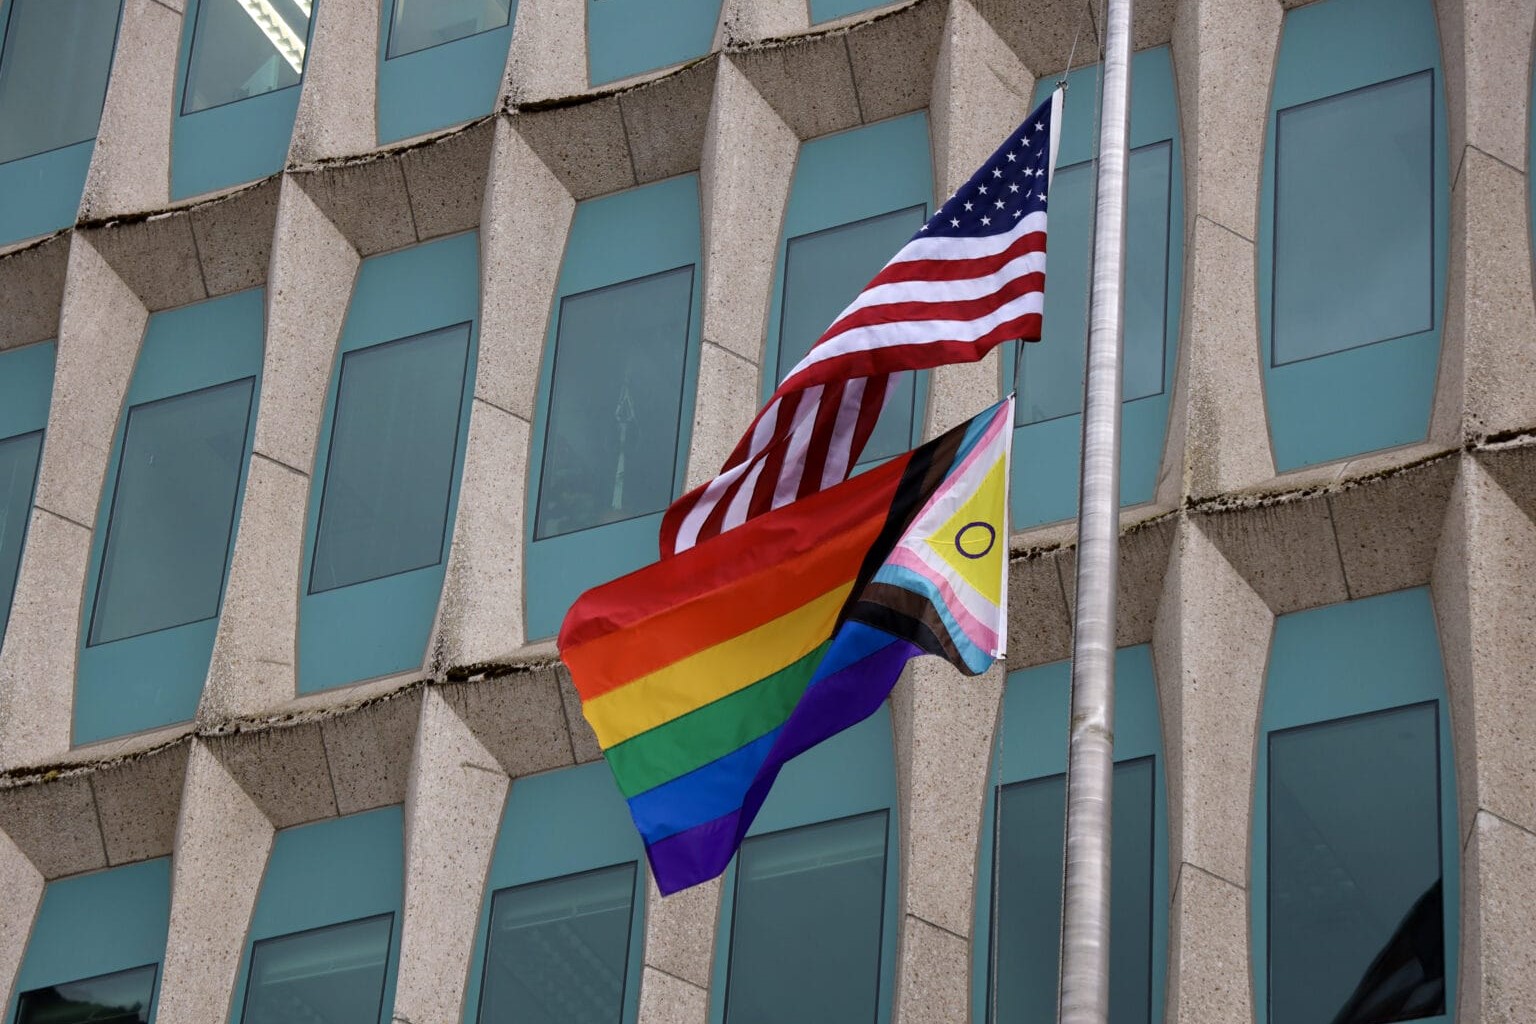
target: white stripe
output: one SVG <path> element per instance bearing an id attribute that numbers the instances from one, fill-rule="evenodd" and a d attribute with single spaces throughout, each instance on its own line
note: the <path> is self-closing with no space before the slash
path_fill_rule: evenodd
<path id="1" fill-rule="evenodd" d="M 851 451 L 853 434 L 864 403 L 864 397 L 869 378 L 854 378 L 847 383 L 829 443 L 827 456 L 824 464 L 820 486 L 824 489 L 842 481 L 846 478 Z"/>
<path id="2" fill-rule="evenodd" d="M 796 499 L 804 467 L 805 456 L 810 443 L 816 418 L 815 413 L 823 398 L 824 386 L 819 384 L 805 390 L 796 411 L 795 421 L 787 442 L 786 453 L 775 488 L 771 507 L 777 508 Z"/>
<path id="3" fill-rule="evenodd" d="M 752 496 L 762 472 L 766 465 L 766 459 L 760 459 L 752 463 L 751 470 L 736 493 L 722 520 L 720 529 L 722 533 L 739 525 L 746 521 Z"/>
<path id="4" fill-rule="evenodd" d="M 1027 253 L 1011 261 L 993 273 L 982 277 L 942 281 L 924 280 L 883 284 L 862 292 L 839 316 L 828 331 L 832 330 L 838 322 L 860 309 L 888 303 L 965 301 L 994 294 L 1012 280 L 1036 273 L 1043 273 L 1046 268 L 1046 252 Z"/>
<path id="5" fill-rule="evenodd" d="M 1009 231 L 993 235 L 974 237 L 923 236 L 910 240 L 887 264 L 916 260 L 942 260 L 979 258 L 1004 251 L 1020 236 L 1035 231 L 1046 232 L 1047 213 L 1036 210 L 1027 214 Z"/>

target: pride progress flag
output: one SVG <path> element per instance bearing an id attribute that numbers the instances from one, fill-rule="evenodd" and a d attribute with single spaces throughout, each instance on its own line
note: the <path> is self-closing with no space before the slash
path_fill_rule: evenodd
<path id="1" fill-rule="evenodd" d="M 1003 653 L 1006 628 L 1006 490 L 1013 401 L 1008 399 L 937 439 L 863 475 L 754 519 L 736 530 L 583 594 L 567 616 L 558 641 L 590 721 L 644 841 L 658 886 L 664 895 L 718 876 L 731 860 L 785 762 L 878 709 L 910 657 L 935 653 L 969 674 L 979 674 Z"/>

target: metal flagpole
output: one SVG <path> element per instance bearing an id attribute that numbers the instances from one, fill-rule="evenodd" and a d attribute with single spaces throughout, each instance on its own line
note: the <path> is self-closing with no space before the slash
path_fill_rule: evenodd
<path id="1" fill-rule="evenodd" d="M 1099 145 L 1078 533 L 1078 556 L 1073 646 L 1059 1024 L 1107 1024 L 1109 1008 L 1111 805 L 1113 762 L 1113 702 L 1118 548 L 1119 466 L 1123 325 L 1124 236 L 1129 107 L 1131 0 L 1108 0 Z"/>

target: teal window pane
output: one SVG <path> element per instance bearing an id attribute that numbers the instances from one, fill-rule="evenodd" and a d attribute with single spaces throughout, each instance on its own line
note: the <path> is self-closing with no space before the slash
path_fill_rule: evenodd
<path id="1" fill-rule="evenodd" d="M 1058 986 L 1065 810 L 1065 775 L 1057 775 L 1003 786 L 998 799 L 993 959 L 988 968 L 993 990 L 987 1018 L 1002 1024 L 1048 1024 L 1055 1021 Z M 1115 1024 L 1150 1024 L 1152 1000 L 1152 907 L 1155 775 L 1152 757 L 1116 763 L 1114 772 L 1111 864 L 1110 1023 Z"/>
<path id="2" fill-rule="evenodd" d="M 1429 330 L 1433 327 L 1434 122 L 1433 73 L 1429 71 L 1286 109 L 1279 112 L 1276 133 L 1273 312 L 1273 362 L 1278 365 Z"/>
<path id="3" fill-rule="evenodd" d="M 815 25 L 882 5 L 890 0 L 809 0 L 811 24 Z"/>
<path id="4" fill-rule="evenodd" d="M 1382 1024 L 1445 1013 L 1445 987 L 1437 703 L 1428 703 L 1270 733 L 1269 741 L 1268 922 L 1270 1024 Z"/>
<path id="5" fill-rule="evenodd" d="M 493 895 L 488 948 L 478 1021 L 482 1024 L 614 1024 L 622 1018 L 628 964 L 636 865 L 631 863 L 505 889 Z"/>
<path id="6" fill-rule="evenodd" d="M 3 637 L 16 583 L 26 530 L 29 521 L 43 435 L 41 430 L 0 440 L 0 637 Z"/>
<path id="7" fill-rule="evenodd" d="M 511 15 L 511 0 L 394 0 L 386 58 L 392 58 L 505 26 Z"/>
<path id="8" fill-rule="evenodd" d="M 720 13 L 721 0 L 613 0 L 586 0 L 588 74 L 591 85 L 599 85 L 702 56 L 710 51 Z"/>
<path id="9" fill-rule="evenodd" d="M 0 164 L 95 138 L 104 101 L 116 35 L 121 0 L 10 0 L 0 61 Z"/>
<path id="10" fill-rule="evenodd" d="M 777 379 L 782 381 L 844 309 L 924 223 L 925 207 L 917 206 L 790 239 L 786 251 L 777 370 Z M 896 375 L 894 387 L 860 461 L 869 462 L 887 458 L 910 449 L 915 411 L 915 374 L 906 372 Z"/>
<path id="11" fill-rule="evenodd" d="M 887 811 L 752 837 L 744 842 L 739 853 L 725 1004 L 725 1024 L 849 1024 L 876 1021 L 879 992 L 887 841 Z"/>
<path id="12" fill-rule="evenodd" d="M 199 0 L 181 113 L 187 114 L 254 96 L 298 85 L 304 68 L 313 0 Z"/>
<path id="13" fill-rule="evenodd" d="M 1093 164 L 1083 163 L 1056 171 L 1050 190 L 1050 236 L 1047 289 L 1041 343 L 1024 345 L 1015 385 L 1018 397 L 1016 423 L 1021 426 L 1081 413 L 1087 334 L 1087 308 L 1093 220 Z M 1163 142 L 1131 151 L 1128 167 L 1122 400 L 1130 401 L 1163 392 L 1167 326 L 1169 227 L 1171 184 L 1171 143 Z"/>
<path id="14" fill-rule="evenodd" d="M 442 559 L 460 421 L 471 325 L 462 324 L 345 353 L 342 360 L 309 592 L 316 593 L 438 564 Z"/>
<path id="15" fill-rule="evenodd" d="M 692 296 L 692 265 L 564 298 L 561 302 L 534 534 L 536 540 L 654 513 L 665 508 L 673 496 Z"/>
<path id="16" fill-rule="evenodd" d="M 253 944 L 242 1024 L 292 1024 L 301 1020 L 331 1024 L 376 1024 L 380 1019 L 393 921 L 392 913 L 259 941 Z"/>
<path id="17" fill-rule="evenodd" d="M 88 643 L 96 645 L 207 619 L 217 615 L 236 513 L 235 504 L 244 455 L 254 379 L 248 378 L 133 407 L 128 413 Z"/>
<path id="18" fill-rule="evenodd" d="M 55 985 L 22 993 L 18 1000 L 17 1024 L 148 1024 L 158 966 L 148 965 L 83 980 Z"/>

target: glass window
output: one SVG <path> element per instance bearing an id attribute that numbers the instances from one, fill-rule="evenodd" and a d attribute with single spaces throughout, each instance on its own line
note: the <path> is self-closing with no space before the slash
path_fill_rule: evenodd
<path id="1" fill-rule="evenodd" d="M 1081 413 L 1087 332 L 1087 307 L 1093 224 L 1093 164 L 1081 163 L 1056 171 L 1050 187 L 1051 225 L 1047 297 L 1041 343 L 1024 345 L 1016 383 L 1018 397 L 1016 423 L 1021 426 Z M 1124 302 L 1123 400 L 1130 401 L 1163 392 L 1167 314 L 1171 144 L 1164 142 L 1132 150 L 1129 161 Z"/>
<path id="2" fill-rule="evenodd" d="M 561 302 L 534 536 L 536 540 L 662 511 L 673 497 L 691 312 L 693 266 L 689 266 L 567 297 Z"/>
<path id="3" fill-rule="evenodd" d="M 304 67 L 313 0 L 199 0 L 181 113 L 188 114 L 245 98 L 260 95 L 299 84 Z"/>
<path id="4" fill-rule="evenodd" d="M 43 435 L 42 430 L 0 440 L 0 637 L 4 632 L 18 574 L 24 538 L 29 521 Z"/>
<path id="5" fill-rule="evenodd" d="M 100 644 L 206 619 L 217 614 L 232 534 L 254 379 L 248 378 L 133 407 L 128 414 L 88 644 Z"/>
<path id="6" fill-rule="evenodd" d="M 1269 1021 L 1273 1024 L 1331 1021 L 1335 1024 L 1373 1024 L 1416 1019 L 1445 1012 L 1445 986 L 1437 704 L 1429 703 L 1273 732 L 1269 734 L 1268 825 Z"/>
<path id="7" fill-rule="evenodd" d="M 989 972 L 995 991 L 987 1006 L 987 1019 L 1020 1024 L 1048 1024 L 1056 1019 L 1059 965 L 1065 811 L 1065 775 L 1058 775 L 1010 784 L 999 791 L 995 886 L 997 924 Z M 1149 1024 L 1152 1012 L 1152 906 L 1155 761 L 1147 757 L 1115 764 L 1113 795 L 1110 1008 L 1110 1024 Z"/>
<path id="8" fill-rule="evenodd" d="M 669 0 L 661 4 L 654 0 L 586 0 L 587 55 L 589 82 L 595 86 L 702 56 L 710 51 L 719 17 L 722 0 Z"/>
<path id="9" fill-rule="evenodd" d="M 1434 130 L 1433 72 L 1426 72 L 1281 110 L 1277 120 L 1274 232 L 1273 362 L 1278 365 L 1430 330 L 1434 323 Z"/>
<path id="10" fill-rule="evenodd" d="M 155 964 L 82 980 L 55 985 L 22 993 L 18 1002 L 17 1024 L 148 1024 L 157 972 Z"/>
<path id="11" fill-rule="evenodd" d="M 888 812 L 883 811 L 747 838 L 739 852 L 725 1006 L 726 1024 L 773 1024 L 787 1020 L 801 1024 L 846 1024 L 875 1021 L 879 1002 L 886 863 Z"/>
<path id="12" fill-rule="evenodd" d="M 242 1019 L 243 1024 L 292 1024 L 297 1021 L 323 1021 L 329 1024 L 372 1024 L 380 1019 L 394 915 L 383 915 L 258 941 L 252 947 L 250 970 Z"/>
<path id="13" fill-rule="evenodd" d="M 386 57 L 391 58 L 501 27 L 508 23 L 512 6 L 511 0 L 395 0 Z"/>
<path id="14" fill-rule="evenodd" d="M 623 1016 L 637 864 L 633 862 L 500 890 L 493 896 L 489 940 L 478 1020 L 483 1024 L 515 1020 L 519 1024 L 613 1024 Z"/>
<path id="15" fill-rule="evenodd" d="M 10 0 L 3 47 L 0 51 L 0 164 L 95 138 L 103 105 L 117 30 L 120 0 Z"/>
<path id="16" fill-rule="evenodd" d="M 438 564 L 442 560 L 456 452 L 471 325 L 462 324 L 345 353 L 342 360 L 309 592 L 315 593 Z"/>
<path id="17" fill-rule="evenodd" d="M 781 382 L 831 324 L 883 266 L 923 225 L 926 208 L 916 206 L 790 239 L 786 247 L 783 295 L 776 377 Z M 896 376 L 895 387 L 860 459 L 864 462 L 878 461 L 910 449 L 915 405 L 915 375 L 907 371 Z"/>

